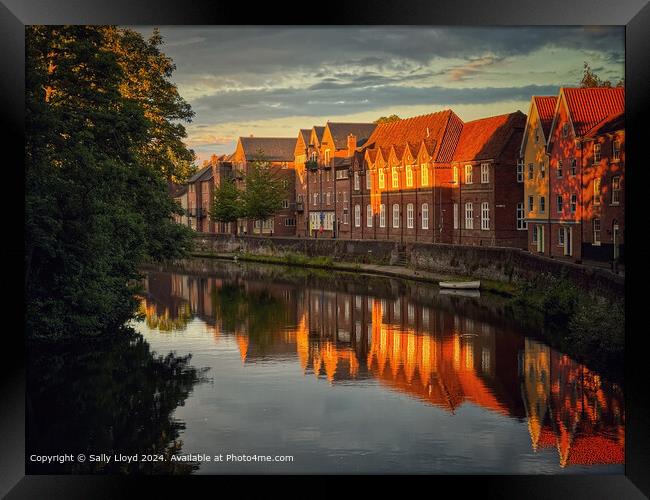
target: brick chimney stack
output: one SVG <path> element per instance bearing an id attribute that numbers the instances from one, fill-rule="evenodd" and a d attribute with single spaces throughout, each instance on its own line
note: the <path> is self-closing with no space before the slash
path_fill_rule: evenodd
<path id="1" fill-rule="evenodd" d="M 349 134 L 347 138 L 347 146 L 348 152 L 347 157 L 352 157 L 357 146 L 357 143 L 356 136 L 352 134 Z"/>

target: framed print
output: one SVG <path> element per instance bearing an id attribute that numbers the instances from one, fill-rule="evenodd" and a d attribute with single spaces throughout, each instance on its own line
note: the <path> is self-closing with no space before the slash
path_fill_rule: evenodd
<path id="1" fill-rule="evenodd" d="M 645 498 L 649 493 L 647 391 L 643 388 L 642 249 L 643 122 L 650 93 L 647 28 L 650 9 L 643 1 L 489 4 L 474 1 L 369 5 L 350 2 L 314 16 L 307 11 L 203 2 L 188 5 L 13 2 L 2 4 L 3 90 L 8 158 L 11 200 L 6 214 L 19 227 L 6 233 L 24 267 L 10 266 L 23 291 L 21 306 L 7 308 L 20 328 L 11 330 L 3 387 L 2 493 L 9 498 L 117 496 L 155 475 L 165 496 L 223 476 L 392 475 L 411 482 L 417 474 L 500 498 Z"/>

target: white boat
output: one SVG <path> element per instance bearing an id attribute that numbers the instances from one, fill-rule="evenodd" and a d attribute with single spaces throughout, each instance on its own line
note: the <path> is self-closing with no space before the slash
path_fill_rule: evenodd
<path id="1" fill-rule="evenodd" d="M 440 288 L 455 289 L 480 289 L 480 281 L 448 281 L 446 282 L 439 282 Z"/>

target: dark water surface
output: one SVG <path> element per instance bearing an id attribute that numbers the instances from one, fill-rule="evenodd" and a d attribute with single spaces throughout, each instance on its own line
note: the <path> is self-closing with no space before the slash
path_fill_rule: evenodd
<path id="1" fill-rule="evenodd" d="M 198 261 L 180 267 L 147 271 L 141 309 L 145 320 L 133 323 L 137 336 L 101 353 L 70 352 L 31 361 L 32 432 L 28 433 L 28 449 L 42 453 L 57 450 L 90 453 L 151 453 L 165 458 L 159 463 L 65 464 L 54 470 L 83 472 L 242 473 L 358 472 L 383 473 L 624 473 L 624 396 L 622 387 L 545 344 L 523 318 L 511 317 L 506 300 L 492 296 L 446 295 L 431 286 L 378 277 L 287 269 L 283 267 Z M 223 462 L 171 463 L 170 456 L 190 454 L 222 455 Z M 293 456 L 292 461 L 226 461 L 228 455 Z M 28 472 L 49 472 L 54 467 L 28 463 Z"/>

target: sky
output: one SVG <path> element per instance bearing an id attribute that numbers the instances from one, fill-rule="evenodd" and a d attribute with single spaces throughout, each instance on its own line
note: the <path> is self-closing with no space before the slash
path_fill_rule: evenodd
<path id="1" fill-rule="evenodd" d="M 585 60 L 599 77 L 617 83 L 624 75 L 624 27 L 396 27 L 384 26 L 306 27 L 160 26 L 164 42 L 162 49 L 177 64 L 172 79 L 196 114 L 192 122 L 187 125 L 187 145 L 196 152 L 198 164 L 213 154 L 233 153 L 238 136 L 297 137 L 298 129 L 331 122 L 371 122 L 382 116 L 396 114 L 404 118 L 451 108 L 465 121 L 520 110 L 527 114 L 531 95 L 556 95 L 560 86 L 576 86 L 580 81 Z M 136 29 L 147 37 L 154 27 L 141 27 Z"/>

